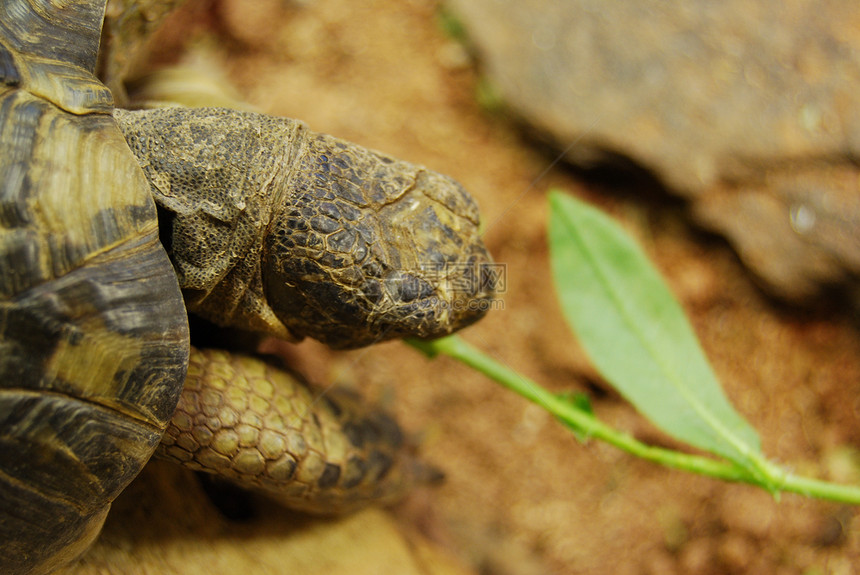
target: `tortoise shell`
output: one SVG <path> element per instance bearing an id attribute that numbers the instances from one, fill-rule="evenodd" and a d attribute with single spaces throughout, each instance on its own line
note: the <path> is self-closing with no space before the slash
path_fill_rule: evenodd
<path id="1" fill-rule="evenodd" d="M 138 473 L 158 445 L 177 404 L 187 368 L 189 341 L 187 318 L 175 272 L 159 240 L 157 214 L 148 183 L 110 113 L 113 103 L 110 92 L 94 80 L 104 3 L 76 2 L 32 7 L 19 1 L 0 4 L 0 60 L 3 85 L 0 89 L 0 369 L 0 482 L 0 532 L 3 573 L 49 572 L 81 553 L 98 533 L 112 501 Z"/>

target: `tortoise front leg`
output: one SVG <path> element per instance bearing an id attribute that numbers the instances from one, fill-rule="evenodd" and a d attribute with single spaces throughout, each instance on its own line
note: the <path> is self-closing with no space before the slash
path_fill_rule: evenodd
<path id="1" fill-rule="evenodd" d="M 390 502 L 401 496 L 410 486 L 433 478 L 435 473 L 415 460 L 395 421 L 380 411 L 363 406 L 354 397 L 342 391 L 314 392 L 298 377 L 259 358 L 220 351 L 192 349 L 187 379 L 177 410 L 156 453 L 160 457 L 181 463 L 190 468 L 215 474 L 243 487 L 264 492 L 292 508 L 319 513 L 339 513 L 372 502 Z"/>

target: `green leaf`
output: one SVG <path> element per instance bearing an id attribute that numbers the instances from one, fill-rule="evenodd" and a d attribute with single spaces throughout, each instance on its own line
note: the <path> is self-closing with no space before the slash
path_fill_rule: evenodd
<path id="1" fill-rule="evenodd" d="M 554 279 L 565 317 L 593 362 L 607 380 L 657 426 L 676 438 L 755 471 L 761 461 L 759 440 L 755 431 L 733 408 L 725 396 L 680 306 L 643 252 L 621 228 L 599 210 L 554 190 L 550 195 L 549 241 Z"/>

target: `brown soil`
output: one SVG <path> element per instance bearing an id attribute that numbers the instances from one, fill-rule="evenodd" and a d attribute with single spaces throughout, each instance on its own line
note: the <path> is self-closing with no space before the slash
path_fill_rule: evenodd
<path id="1" fill-rule="evenodd" d="M 630 190 L 621 195 L 577 179 L 546 155 L 529 146 L 507 117 L 483 110 L 477 102 L 478 74 L 465 49 L 444 34 L 437 17 L 438 2 L 430 0 L 323 0 L 299 2 L 222 2 L 218 11 L 191 8 L 175 27 L 183 39 L 197 38 L 246 101 L 268 113 L 302 118 L 315 130 L 331 133 L 453 175 L 475 195 L 482 209 L 487 242 L 496 260 L 507 265 L 507 287 L 500 308 L 462 336 L 513 368 L 557 391 L 587 391 L 600 418 L 645 440 L 674 446 L 600 381 L 562 321 L 550 281 L 546 242 L 546 189 L 558 186 L 609 211 L 639 238 L 687 310 L 706 351 L 735 405 L 760 432 L 766 454 L 797 472 L 844 482 L 860 482 L 852 451 L 860 440 L 860 339 L 855 327 L 835 318 L 804 315 L 775 306 L 761 295 L 727 247 L 690 229 L 680 210 Z M 762 574 L 851 573 L 860 562 L 860 520 L 854 508 L 785 494 L 778 500 L 753 487 L 729 484 L 651 465 L 596 442 L 581 444 L 549 415 L 463 366 L 444 358 L 429 361 L 399 342 L 337 355 L 309 342 L 298 347 L 300 366 L 318 381 L 357 385 L 373 398 L 386 402 L 410 430 L 422 434 L 426 457 L 444 468 L 448 479 L 442 487 L 417 495 L 396 510 L 403 522 L 418 527 L 484 574 L 758 573 Z"/>

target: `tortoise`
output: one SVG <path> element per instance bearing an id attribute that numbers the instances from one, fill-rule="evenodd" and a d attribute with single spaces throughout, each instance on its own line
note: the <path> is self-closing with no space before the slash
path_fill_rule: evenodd
<path id="1" fill-rule="evenodd" d="M 337 348 L 352 348 L 400 337 L 434 338 L 471 324 L 484 314 L 493 292 L 480 271 L 492 261 L 480 238 L 477 204 L 460 185 L 446 176 L 308 129 L 299 121 L 219 108 L 132 111 L 115 108 L 111 91 L 95 77 L 106 0 L 8 0 L 0 4 L 0 391 L 0 573 L 47 573 L 78 558 L 96 537 L 113 501 L 154 454 L 271 494 L 293 508 L 338 513 L 372 501 L 391 501 L 427 472 L 409 451 L 394 420 L 342 394 L 317 395 L 272 361 L 228 351 L 199 349 L 191 345 L 188 312 L 224 327 L 296 341 L 309 336 Z"/>

